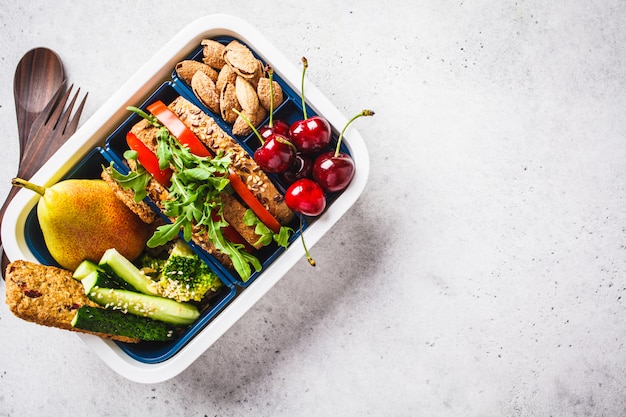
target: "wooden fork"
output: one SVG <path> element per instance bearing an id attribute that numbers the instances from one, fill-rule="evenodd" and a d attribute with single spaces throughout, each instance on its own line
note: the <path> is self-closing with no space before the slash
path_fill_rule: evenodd
<path id="1" fill-rule="evenodd" d="M 34 121 L 30 131 L 29 138 L 20 162 L 18 170 L 18 177 L 28 179 L 58 150 L 77 129 L 80 116 L 82 112 L 87 98 L 87 93 L 76 110 L 75 114 L 70 118 L 72 110 L 80 93 L 79 87 L 66 109 L 65 107 L 73 88 L 72 84 L 62 96 L 63 89 L 59 90 L 49 104 L 45 113 L 49 117 L 41 117 Z"/>
<path id="2" fill-rule="evenodd" d="M 41 167 L 77 129 L 80 116 L 83 110 L 88 93 L 87 92 L 77 108 L 73 116 L 71 114 L 80 92 L 79 87 L 66 109 L 66 107 L 73 85 L 65 91 L 61 88 L 46 107 L 43 113 L 33 122 L 25 149 L 20 159 L 17 176 L 29 180 Z M 13 186 L 0 211 L 0 224 L 8 205 L 20 188 Z M 3 278 L 8 262 L 6 255 L 3 250 L 0 272 Z"/>

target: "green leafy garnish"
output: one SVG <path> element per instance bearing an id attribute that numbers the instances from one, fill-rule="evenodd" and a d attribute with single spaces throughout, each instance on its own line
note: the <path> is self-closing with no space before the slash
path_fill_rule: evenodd
<path id="1" fill-rule="evenodd" d="M 265 225 L 255 214 L 251 209 L 247 209 L 243 219 L 245 225 L 255 227 L 255 233 L 260 237 L 254 245 L 256 247 L 268 246 L 273 240 L 280 246 L 287 247 L 289 237 L 294 230 L 285 226 L 281 227 L 278 234 L 276 234 Z"/>
<path id="2" fill-rule="evenodd" d="M 286 247 L 288 246 L 288 241 L 293 232 L 293 229 L 285 226 L 282 226 L 280 229 L 278 234 L 274 234 L 273 237 L 274 240 L 279 246 Z"/>
<path id="3" fill-rule="evenodd" d="M 152 177 L 139 163 L 136 170 L 130 170 L 127 174 L 123 174 L 113 167 L 115 166 L 111 161 L 109 172 L 112 178 L 124 189 L 131 189 L 134 193 L 134 198 L 135 202 L 141 202 L 147 195 L 147 186 Z M 134 157 L 130 153 L 131 151 L 127 151 L 129 155 L 128 159 L 136 159 L 136 151 Z"/>

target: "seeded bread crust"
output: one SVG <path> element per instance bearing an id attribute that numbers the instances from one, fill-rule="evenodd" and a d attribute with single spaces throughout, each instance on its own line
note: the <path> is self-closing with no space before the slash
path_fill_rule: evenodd
<path id="1" fill-rule="evenodd" d="M 73 278 L 71 271 L 51 266 L 47 266 L 22 260 L 16 260 L 8 265 L 6 271 L 6 303 L 13 314 L 21 319 L 41 325 L 51 327 L 78 332 L 98 335 L 98 336 L 128 343 L 139 343 L 138 339 L 121 336 L 111 335 L 74 328 L 71 324 L 78 308 L 84 305 L 95 307 L 100 307 L 86 297 L 82 284 Z"/>

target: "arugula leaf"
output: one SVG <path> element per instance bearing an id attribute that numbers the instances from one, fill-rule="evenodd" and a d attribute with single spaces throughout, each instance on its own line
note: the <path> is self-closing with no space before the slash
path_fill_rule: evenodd
<path id="1" fill-rule="evenodd" d="M 182 223 L 184 219 L 180 218 L 175 221 L 175 222 L 162 225 L 158 227 L 152 237 L 147 241 L 147 246 L 151 248 L 162 246 L 176 237 L 180 231 Z"/>
<path id="2" fill-rule="evenodd" d="M 141 109 L 137 107 L 133 106 L 128 106 L 127 109 L 128 110 L 135 113 L 145 119 L 151 124 L 156 127 L 162 127 L 162 126 L 158 120 L 154 115 L 147 113 Z"/>
<path id="3" fill-rule="evenodd" d="M 243 220 L 245 225 L 250 226 L 255 226 L 255 234 L 261 237 L 254 244 L 255 247 L 260 247 L 269 245 L 273 240 L 280 246 L 287 247 L 289 238 L 294 229 L 284 226 L 281 227 L 278 234 L 273 233 L 256 215 L 251 209 L 246 209 Z"/>
<path id="4" fill-rule="evenodd" d="M 159 168 L 163 170 L 170 167 L 170 164 L 173 160 L 173 156 L 171 151 L 168 145 L 168 141 L 169 133 L 166 129 L 160 129 L 157 136 L 158 140 L 157 151 L 157 156 L 159 163 Z"/>
<path id="5" fill-rule="evenodd" d="M 289 238 L 293 233 L 294 231 L 293 229 L 285 226 L 282 226 L 280 229 L 278 234 L 274 234 L 273 237 L 274 240 L 279 246 L 283 247 L 287 247 Z"/>
<path id="6" fill-rule="evenodd" d="M 228 253 L 233 263 L 233 266 L 245 283 L 251 277 L 252 273 L 251 266 L 257 271 L 261 270 L 262 266 L 259 260 L 252 255 L 242 250 L 243 245 L 233 243 L 225 239 L 221 231 L 221 227 L 216 227 L 216 223 L 212 222 L 207 227 L 207 234 L 217 249 L 224 253 Z"/>
<path id="7" fill-rule="evenodd" d="M 109 172 L 112 178 L 124 189 L 131 189 L 134 193 L 134 198 L 135 202 L 141 202 L 147 195 L 147 186 L 152 177 L 141 165 L 138 165 L 137 170 L 133 171 L 134 170 L 129 171 L 128 174 L 122 174 L 114 167 L 111 161 Z"/>

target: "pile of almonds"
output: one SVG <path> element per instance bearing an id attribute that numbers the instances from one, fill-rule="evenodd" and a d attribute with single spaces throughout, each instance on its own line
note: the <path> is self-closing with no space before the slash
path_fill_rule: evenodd
<path id="1" fill-rule="evenodd" d="M 185 60 L 176 64 L 176 73 L 184 81 L 190 85 L 195 95 L 204 105 L 230 125 L 234 135 L 247 135 L 253 132 L 244 117 L 248 119 L 254 126 L 258 126 L 265 118 L 270 110 L 271 97 L 270 80 L 267 76 L 267 70 L 245 45 L 235 40 L 225 45 L 212 39 L 206 39 L 201 42 L 203 49 L 203 61 Z M 283 102 L 283 93 L 279 83 L 273 80 L 274 110 Z M 233 109 L 242 114 L 240 116 Z"/>

